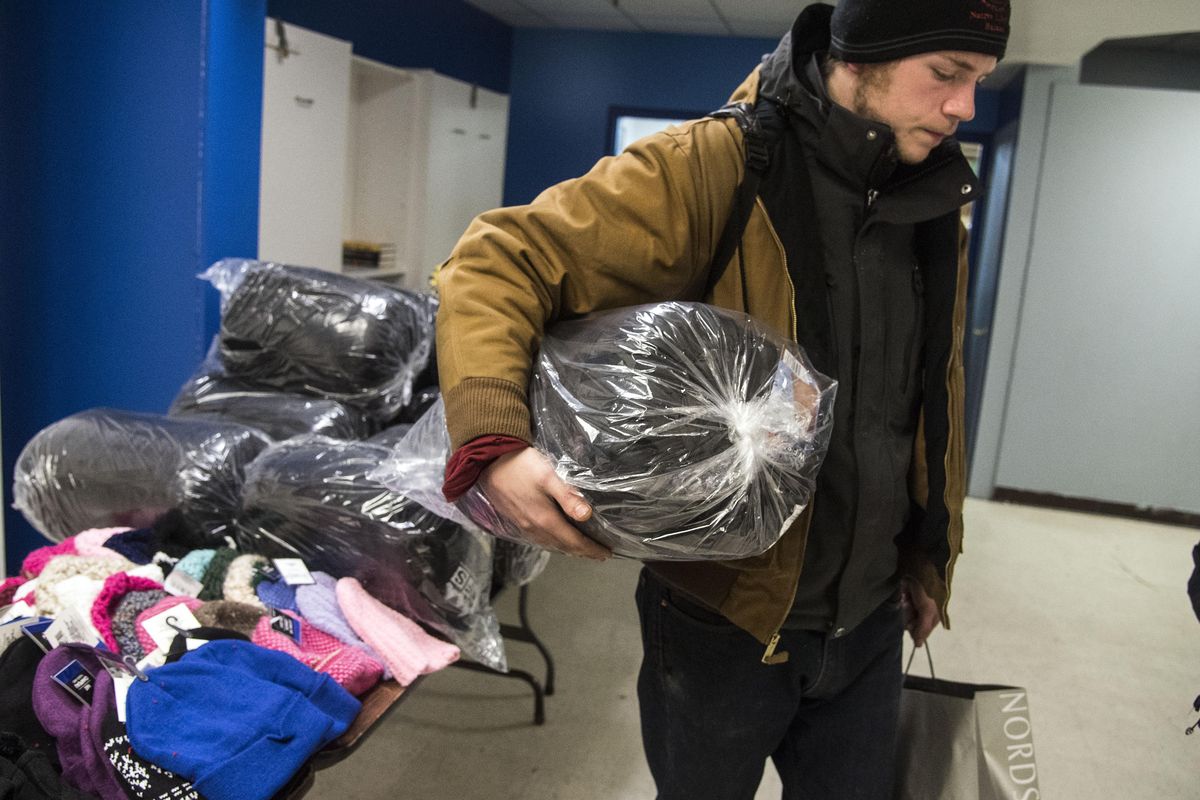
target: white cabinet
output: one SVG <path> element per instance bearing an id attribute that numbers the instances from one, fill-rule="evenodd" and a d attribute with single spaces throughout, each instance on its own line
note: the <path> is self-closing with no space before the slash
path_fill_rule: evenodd
<path id="1" fill-rule="evenodd" d="M 287 56 L 279 48 L 273 20 L 267 19 L 267 45 L 264 49 L 264 79 L 259 218 L 259 255 L 262 259 L 339 270 L 342 262 L 342 210 L 346 179 L 346 153 L 350 94 L 351 43 L 286 25 Z"/>
<path id="2" fill-rule="evenodd" d="M 285 24 L 290 55 L 280 60 L 275 22 L 268 19 L 264 79 L 262 202 L 260 210 L 260 257 L 390 280 L 409 289 L 427 289 L 429 277 L 476 214 L 501 204 L 509 98 L 427 70 L 400 69 L 351 55 L 351 44 Z M 380 267 L 345 266 L 342 242 L 362 243 L 383 253 Z M 324 112 L 340 114 L 340 121 L 326 119 Z M 330 97 L 340 89 L 343 101 Z"/>

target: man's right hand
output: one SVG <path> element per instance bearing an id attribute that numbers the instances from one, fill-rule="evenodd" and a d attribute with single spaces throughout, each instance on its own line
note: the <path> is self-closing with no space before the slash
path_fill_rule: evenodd
<path id="1" fill-rule="evenodd" d="M 519 530 L 526 541 L 555 552 L 601 560 L 611 557 L 611 551 L 583 535 L 572 523 L 586 521 L 593 511 L 581 495 L 558 477 L 548 459 L 534 448 L 529 447 L 499 457 L 480 474 L 478 483 L 497 512 Z"/>

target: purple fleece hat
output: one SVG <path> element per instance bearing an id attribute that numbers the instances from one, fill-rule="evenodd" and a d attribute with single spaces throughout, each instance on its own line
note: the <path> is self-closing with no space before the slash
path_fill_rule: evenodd
<path id="1" fill-rule="evenodd" d="M 94 794 L 105 800 L 127 800 L 127 796 L 116 781 L 111 765 L 103 752 L 94 746 L 92 729 L 96 718 L 105 713 L 110 705 L 115 711 L 115 700 L 112 680 L 95 655 L 93 647 L 73 643 L 59 646 L 46 655 L 38 665 L 32 696 L 34 711 L 45 730 L 55 738 L 63 778 L 78 789 Z M 90 708 L 84 705 L 52 678 L 72 661 L 77 661 L 93 676 L 93 693 Z"/>

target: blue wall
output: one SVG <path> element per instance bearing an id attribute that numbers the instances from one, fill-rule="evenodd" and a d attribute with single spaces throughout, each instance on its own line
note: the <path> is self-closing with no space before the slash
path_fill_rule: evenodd
<path id="1" fill-rule="evenodd" d="M 461 0 L 339 0 L 268 0 L 267 11 L 269 16 L 351 42 L 355 54 L 399 67 L 432 69 L 442 74 L 508 94 L 513 31 L 511 27 Z"/>
<path id="2" fill-rule="evenodd" d="M 611 108 L 638 108 L 677 113 L 685 117 L 719 108 L 743 79 L 778 42 L 771 39 L 738 39 L 721 37 L 517 29 L 514 40 L 509 132 L 504 198 L 505 205 L 526 203 L 551 184 L 582 174 L 607 152 Z M 997 125 L 997 92 L 980 91 L 975 122 L 962 126 L 964 132 L 986 137 Z"/>
<path id="3" fill-rule="evenodd" d="M 261 109 L 263 0 L 124 0 L 120 3 L 0 1 L 0 220 L 0 383 L 3 430 L 3 493 L 9 574 L 14 574 L 25 552 L 45 542 L 11 507 L 12 468 L 23 445 L 42 428 L 81 409 L 99 406 L 162 412 L 201 359 L 212 328 L 216 294 L 194 276 L 219 254 L 255 254 L 257 236 L 257 183 Z"/>
<path id="4" fill-rule="evenodd" d="M 607 150 L 610 107 L 627 107 L 679 112 L 685 116 L 721 107 L 741 81 L 777 43 L 773 40 L 674 35 L 518 29 L 514 38 L 509 133 L 504 198 L 506 204 L 526 203 L 549 185 L 586 172 Z"/>

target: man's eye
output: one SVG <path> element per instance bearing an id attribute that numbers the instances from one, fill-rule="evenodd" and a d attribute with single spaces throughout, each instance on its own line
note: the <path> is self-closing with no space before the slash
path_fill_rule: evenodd
<path id="1" fill-rule="evenodd" d="M 954 75 L 947 73 L 941 71 L 933 68 L 933 72 L 935 76 L 939 81 L 948 82 L 954 80 Z"/>

